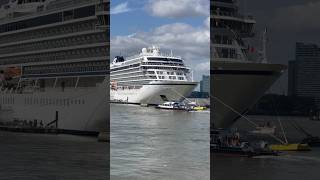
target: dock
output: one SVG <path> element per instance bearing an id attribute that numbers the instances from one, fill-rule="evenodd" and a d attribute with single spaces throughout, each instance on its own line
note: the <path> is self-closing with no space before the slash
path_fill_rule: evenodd
<path id="1" fill-rule="evenodd" d="M 13 126 L 0 126 L 0 131 L 18 132 L 23 133 L 31 133 L 50 134 L 67 134 L 74 135 L 89 136 L 93 136 L 98 137 L 99 133 L 99 132 L 84 131 L 76 130 L 71 130 L 61 129 L 49 127 L 48 128 L 44 127 L 31 127 Z"/>
<path id="2" fill-rule="evenodd" d="M 45 134 L 43 133 L 50 134 L 57 134 L 61 133 L 59 129 L 51 128 L 44 128 L 28 127 L 11 126 L 0 126 L 0 131 L 6 131 L 15 132 L 32 133 L 41 133 Z"/>

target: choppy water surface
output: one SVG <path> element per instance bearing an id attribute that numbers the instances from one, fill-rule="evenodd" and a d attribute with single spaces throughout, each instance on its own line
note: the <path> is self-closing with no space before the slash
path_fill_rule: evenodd
<path id="1" fill-rule="evenodd" d="M 65 135 L 33 134 L 31 134 L 4 132 L 0 131 L 0 179 L 11 180 L 41 180 L 45 179 L 50 180 L 81 179 L 86 180 L 104 180 L 108 178 L 108 173 L 109 160 L 107 155 L 109 150 L 106 143 L 97 142 L 97 138 L 89 137 Z"/>
<path id="2" fill-rule="evenodd" d="M 213 163 L 213 179 L 218 180 L 235 180 L 233 179 L 242 180 L 242 179 L 249 180 L 284 180 L 282 179 L 299 180 L 303 179 L 308 180 L 318 180 L 320 176 L 319 172 L 320 166 L 320 148 L 312 148 L 312 151 L 306 152 L 292 152 L 284 153 L 279 156 L 275 157 L 242 158 L 214 156 L 211 160 Z M 252 120 L 258 123 L 268 121 L 276 125 L 278 130 L 278 136 L 281 135 L 278 119 L 279 118 L 283 124 L 286 133 L 290 143 L 296 143 L 306 136 L 299 132 L 293 127 L 291 122 L 294 121 L 314 136 L 320 136 L 320 121 L 311 121 L 306 118 L 297 117 L 269 117 L 257 116 L 255 117 L 248 117 Z M 234 126 L 243 130 L 253 130 L 245 120 L 240 120 Z"/>
<path id="3" fill-rule="evenodd" d="M 189 112 L 160 110 L 153 107 L 143 107 L 131 105 L 127 105 L 111 104 L 111 179 L 114 180 L 136 180 L 149 180 L 153 179 L 174 180 L 187 180 L 191 179 L 204 180 L 210 180 L 209 131 L 209 112 Z"/>

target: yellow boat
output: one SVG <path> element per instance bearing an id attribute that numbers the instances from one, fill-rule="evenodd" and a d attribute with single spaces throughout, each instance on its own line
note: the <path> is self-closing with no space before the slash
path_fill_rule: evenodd
<path id="1" fill-rule="evenodd" d="M 206 107 L 200 106 L 196 106 L 191 109 L 197 111 L 206 110 Z"/>
<path id="2" fill-rule="evenodd" d="M 271 150 L 278 151 L 310 151 L 311 149 L 309 145 L 307 144 L 274 144 L 269 146 Z"/>

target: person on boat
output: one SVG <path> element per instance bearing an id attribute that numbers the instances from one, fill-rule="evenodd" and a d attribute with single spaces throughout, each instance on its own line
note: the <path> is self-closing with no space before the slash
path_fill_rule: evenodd
<path id="1" fill-rule="evenodd" d="M 40 124 L 41 129 L 43 126 L 43 121 L 41 119 Z"/>
<path id="2" fill-rule="evenodd" d="M 217 145 L 220 147 L 222 145 L 221 138 L 222 137 L 218 137 L 217 140 Z"/>
<path id="3" fill-rule="evenodd" d="M 266 127 L 271 127 L 271 125 L 269 121 L 268 120 Z"/>

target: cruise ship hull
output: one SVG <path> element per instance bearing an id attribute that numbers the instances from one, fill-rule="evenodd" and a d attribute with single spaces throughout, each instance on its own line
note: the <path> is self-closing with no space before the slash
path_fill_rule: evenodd
<path id="1" fill-rule="evenodd" d="M 136 104 L 148 104 L 155 105 L 160 104 L 166 101 L 179 101 L 183 99 L 187 96 L 190 95 L 197 85 L 197 82 L 188 82 L 168 81 L 163 81 L 159 82 L 152 82 L 143 86 L 142 88 L 138 89 L 123 89 L 111 90 L 110 95 L 110 100 L 113 102 L 118 102 Z"/>
<path id="2" fill-rule="evenodd" d="M 247 63 L 214 62 L 212 65 L 212 74 L 211 82 L 213 85 L 213 96 L 210 98 L 213 103 L 213 112 L 211 116 L 214 128 L 228 128 L 245 113 L 255 104 L 281 75 L 286 66 L 275 64 Z"/>
<path id="3" fill-rule="evenodd" d="M 78 133 L 96 133 L 107 130 L 107 122 L 109 116 L 108 107 L 108 102 L 106 93 L 107 89 L 107 81 L 95 87 L 87 87 L 83 89 L 79 88 L 75 89 L 65 90 L 65 92 L 56 92 L 57 89 L 49 91 L 50 89 L 45 92 L 39 92 L 18 94 L 12 93 L 2 93 L 0 101 L 0 122 L 24 121 L 25 120 L 28 122 L 37 120 L 39 126 L 41 120 L 44 126 L 58 118 L 58 129 Z M 55 126 L 54 122 L 51 126 Z"/>

